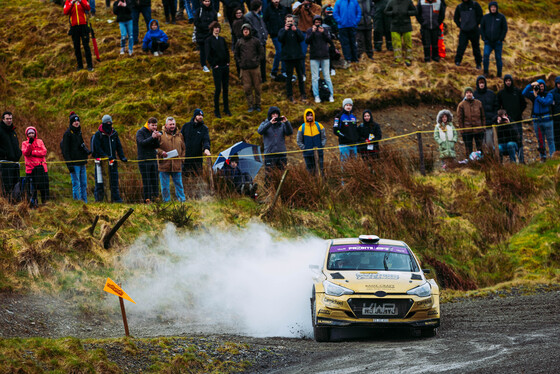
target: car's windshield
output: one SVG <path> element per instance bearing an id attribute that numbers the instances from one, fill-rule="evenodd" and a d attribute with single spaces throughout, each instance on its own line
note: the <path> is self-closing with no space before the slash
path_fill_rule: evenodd
<path id="1" fill-rule="evenodd" d="M 405 271 L 410 272 L 419 270 L 412 256 L 406 247 L 399 246 L 377 245 L 359 245 L 348 245 L 332 246 L 329 250 L 329 255 L 327 265 L 327 270 L 366 270 Z"/>

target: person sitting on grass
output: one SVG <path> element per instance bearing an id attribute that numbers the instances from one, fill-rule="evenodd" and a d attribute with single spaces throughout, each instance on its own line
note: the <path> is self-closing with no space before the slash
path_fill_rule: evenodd
<path id="1" fill-rule="evenodd" d="M 254 184 L 252 178 L 249 173 L 243 172 L 239 166 L 239 158 L 238 154 L 233 154 L 226 160 L 223 167 L 222 172 L 224 176 L 230 184 L 232 184 L 237 192 L 242 195 L 246 195 L 254 198 L 257 186 L 257 184 Z"/>
<path id="2" fill-rule="evenodd" d="M 144 37 L 143 42 L 142 49 L 146 52 L 151 51 L 155 57 L 163 54 L 162 52 L 166 50 L 169 46 L 168 40 L 168 36 L 159 28 L 159 22 L 155 19 L 150 20 L 150 29 Z"/>
<path id="3" fill-rule="evenodd" d="M 518 162 L 517 157 L 521 137 L 518 130 L 511 122 L 505 109 L 501 109 L 497 111 L 497 115 L 492 122 L 497 125 L 496 127 L 500 156 L 508 155 L 511 162 L 516 163 Z"/>

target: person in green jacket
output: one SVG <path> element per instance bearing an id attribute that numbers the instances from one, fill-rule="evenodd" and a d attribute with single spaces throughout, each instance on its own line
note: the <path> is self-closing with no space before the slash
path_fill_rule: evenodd
<path id="1" fill-rule="evenodd" d="M 444 109 L 439 112 L 437 116 L 437 123 L 434 132 L 434 138 L 439 146 L 440 158 L 444 169 L 454 162 L 456 157 L 455 146 L 458 139 L 458 135 L 456 130 L 452 123 L 453 119 L 452 113 L 448 110 Z"/>
<path id="2" fill-rule="evenodd" d="M 392 44 L 394 49 L 395 63 L 398 64 L 402 62 L 403 48 L 405 52 L 405 65 L 410 67 L 412 58 L 412 28 L 411 17 L 416 16 L 417 10 L 412 1 L 413 0 L 389 0 L 384 14 L 391 17 L 391 32 Z"/>

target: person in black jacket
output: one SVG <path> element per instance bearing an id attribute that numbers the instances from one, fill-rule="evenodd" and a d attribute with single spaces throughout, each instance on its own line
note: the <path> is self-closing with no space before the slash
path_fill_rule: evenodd
<path id="1" fill-rule="evenodd" d="M 310 67 L 312 78 L 312 89 L 316 104 L 321 102 L 319 94 L 319 72 L 321 68 L 326 83 L 330 92 L 329 102 L 334 102 L 333 93 L 333 87 L 330 75 L 330 61 L 329 48 L 334 46 L 330 34 L 323 25 L 321 16 L 313 16 L 313 26 L 306 31 L 306 42 L 309 47 L 310 63 Z"/>
<path id="2" fill-rule="evenodd" d="M 125 163 L 128 161 L 124 154 L 122 146 L 117 132 L 112 125 L 112 117 L 105 114 L 102 118 L 102 123 L 92 138 L 92 157 L 96 159 L 95 172 L 95 183 L 94 196 L 96 202 L 103 201 L 105 196 L 102 172 L 102 166 L 101 159 L 108 159 L 110 189 L 111 191 L 111 201 L 119 203 L 122 202 L 119 190 L 117 156 Z"/>
<path id="3" fill-rule="evenodd" d="M 443 22 L 445 17 L 446 5 L 444 0 L 418 0 L 416 17 L 421 27 L 421 34 L 424 51 L 424 61 L 428 62 L 432 61 L 439 62 L 440 59 L 439 54 L 438 42 L 441 31 L 440 26 Z"/>
<path id="4" fill-rule="evenodd" d="M 138 164 L 142 178 L 143 190 L 143 198 L 145 203 L 149 203 L 158 197 L 159 184 L 159 180 L 157 160 L 157 148 L 159 148 L 161 136 L 161 132 L 157 131 L 157 118 L 151 117 L 144 126 L 137 131 L 136 136 L 138 159 Z"/>
<path id="5" fill-rule="evenodd" d="M 206 59 L 212 68 L 213 78 L 215 87 L 214 98 L 214 113 L 216 118 L 221 118 L 219 103 L 220 93 L 223 88 L 223 96 L 224 112 L 226 116 L 231 116 L 231 113 L 229 109 L 229 93 L 228 89 L 229 85 L 229 70 L 230 56 L 228 46 L 224 38 L 219 35 L 221 28 L 220 24 L 215 20 L 210 26 L 213 34 L 207 38 L 205 42 Z"/>
<path id="6" fill-rule="evenodd" d="M 293 16 L 290 14 L 285 17 L 285 26 L 278 32 L 278 39 L 282 46 L 282 59 L 286 67 L 286 72 L 288 79 L 286 79 L 286 87 L 288 100 L 293 102 L 292 80 L 288 77 L 292 77 L 294 68 L 295 68 L 298 80 L 299 90 L 303 101 L 307 100 L 304 87 L 302 63 L 304 56 L 301 45 L 305 38 L 302 32 L 294 25 Z"/>
<path id="7" fill-rule="evenodd" d="M 20 176 L 20 167 L 18 162 L 22 155 L 20 148 L 20 144 L 18 140 L 12 120 L 13 116 L 11 112 L 5 111 L 2 116 L 2 120 L 0 123 L 0 166 L 3 190 L 4 196 L 8 198 L 11 194 L 12 190 L 19 180 Z"/>
<path id="8" fill-rule="evenodd" d="M 275 49 L 273 64 L 271 72 L 271 78 L 276 79 L 278 75 L 278 71 L 280 66 L 282 45 L 278 40 L 278 31 L 284 27 L 284 20 L 286 15 L 290 13 L 289 9 L 280 4 L 280 0 L 272 0 L 272 3 L 266 9 L 263 15 L 263 19 Z M 286 69 L 284 63 L 282 63 L 281 72 L 285 76 Z"/>
<path id="9" fill-rule="evenodd" d="M 553 124 L 555 149 L 560 151 L 560 76 L 555 77 L 555 88 L 550 91 L 553 97 L 552 114 L 553 112 Z"/>
<path id="10" fill-rule="evenodd" d="M 487 82 L 485 77 L 481 75 L 482 76 L 477 77 L 476 84 L 476 88 L 473 94 L 474 98 L 481 102 L 484 110 L 485 118 L 485 126 L 486 126 L 484 139 L 483 143 L 486 148 L 493 149 L 494 146 L 492 125 L 498 109 L 497 97 L 493 91 L 487 88 Z"/>
<path id="11" fill-rule="evenodd" d="M 498 104 L 498 108 L 506 110 L 508 116 L 519 135 L 519 148 L 518 152 L 519 154 L 518 158 L 520 163 L 524 163 L 523 140 L 522 115 L 527 106 L 527 102 L 522 94 L 521 90 L 514 85 L 514 81 L 511 75 L 507 74 L 504 77 L 504 88 L 498 92 L 497 96 Z"/>
<path id="12" fill-rule="evenodd" d="M 203 155 L 210 156 L 210 140 L 208 127 L 204 124 L 203 117 L 204 115 L 202 109 L 195 109 L 191 121 L 186 123 L 182 126 L 181 130 L 185 143 L 186 150 L 185 155 L 186 158 L 183 165 L 183 173 L 186 175 L 198 174 L 202 171 Z"/>
<path id="13" fill-rule="evenodd" d="M 128 39 L 128 52 L 131 56 L 133 52 L 133 30 L 132 9 L 134 5 L 132 3 L 133 0 L 116 0 L 113 5 L 113 13 L 117 16 L 116 20 L 119 25 L 121 37 L 121 44 L 120 54 L 124 56 L 127 37 Z"/>
<path id="14" fill-rule="evenodd" d="M 517 157 L 520 141 L 520 134 L 513 124 L 510 123 L 510 119 L 504 109 L 497 110 L 497 115 L 493 119 L 493 123 L 496 124 L 497 134 L 500 156 L 507 155 L 509 156 L 511 162 L 517 163 Z"/>
<path id="15" fill-rule="evenodd" d="M 480 37 L 479 26 L 483 16 L 482 8 L 480 6 L 476 1 L 470 0 L 461 0 L 463 2 L 456 7 L 454 15 L 454 22 L 460 29 L 458 45 L 455 58 L 455 65 L 460 66 L 463 56 L 469 42 L 470 40 L 477 69 L 481 69 L 482 57 L 480 50 Z"/>
<path id="16" fill-rule="evenodd" d="M 138 24 L 140 15 L 141 13 L 143 17 L 145 22 L 147 32 L 149 29 L 149 23 L 152 18 L 151 9 L 151 0 L 133 0 L 132 15 L 133 24 L 133 28 L 134 46 L 139 44 L 138 38 L 139 34 L 139 28 Z"/>
<path id="17" fill-rule="evenodd" d="M 244 16 L 245 21 L 250 24 L 252 28 L 253 34 L 260 42 L 263 48 L 264 53 L 262 58 L 260 62 L 260 66 L 261 78 L 262 83 L 266 83 L 266 44 L 268 36 L 268 31 L 265 24 L 263 19 L 260 15 L 262 8 L 262 2 L 259 0 L 252 0 L 250 6 L 250 11 L 246 14 Z"/>
<path id="18" fill-rule="evenodd" d="M 211 3 L 211 0 L 203 0 L 200 8 L 196 11 L 194 19 L 195 28 L 195 32 L 196 42 L 198 46 L 200 54 L 200 63 L 202 67 L 204 72 L 210 72 L 206 64 L 206 60 L 205 41 L 207 37 L 211 35 L 211 31 L 209 27 L 212 22 L 217 21 L 217 13 L 214 9 Z"/>
<path id="19" fill-rule="evenodd" d="M 483 60 L 484 74 L 488 77 L 489 67 L 489 59 L 492 51 L 494 49 L 497 69 L 497 77 L 501 77 L 503 64 L 502 61 L 502 54 L 503 44 L 508 30 L 506 17 L 502 14 L 498 12 L 498 3 L 492 0 L 489 4 L 489 13 L 483 16 L 481 23 L 481 35 L 484 42 L 484 49 Z"/>
<path id="20" fill-rule="evenodd" d="M 70 174 L 72 186 L 73 200 L 81 200 L 87 204 L 87 182 L 86 165 L 88 156 L 92 152 L 86 146 L 82 135 L 80 119 L 78 115 L 72 111 L 69 117 L 69 127 L 65 132 L 61 144 L 61 148 L 62 154 Z"/>
<path id="21" fill-rule="evenodd" d="M 381 129 L 379 124 L 373 121 L 372 112 L 367 108 L 363 113 L 363 121 L 358 127 L 358 132 L 360 139 L 360 143 L 366 143 L 358 145 L 358 152 L 362 157 L 367 158 L 365 157 L 378 158 L 379 156 L 379 141 L 382 137 Z"/>

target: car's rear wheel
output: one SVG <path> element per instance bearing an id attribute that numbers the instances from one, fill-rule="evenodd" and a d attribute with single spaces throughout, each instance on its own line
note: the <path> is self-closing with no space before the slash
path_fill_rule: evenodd
<path id="1" fill-rule="evenodd" d="M 316 300 L 315 295 L 315 289 L 313 288 L 311 300 L 311 312 L 314 340 L 318 342 L 326 342 L 330 341 L 331 328 L 327 327 L 321 327 L 317 326 Z"/>

